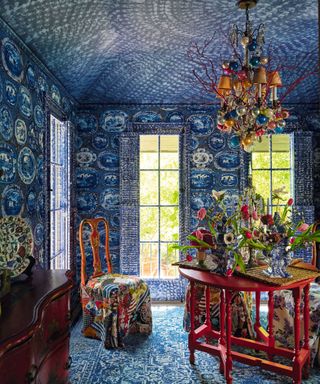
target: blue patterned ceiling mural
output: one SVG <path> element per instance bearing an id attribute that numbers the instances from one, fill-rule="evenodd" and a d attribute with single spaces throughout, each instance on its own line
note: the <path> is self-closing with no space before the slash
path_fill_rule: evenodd
<path id="1" fill-rule="evenodd" d="M 200 85 L 192 84 L 192 64 L 188 61 L 186 53 L 191 41 L 202 41 L 206 38 L 214 35 L 212 54 L 218 64 L 225 56 L 226 41 L 223 35 L 235 21 L 241 27 L 244 22 L 244 12 L 237 9 L 235 0 L 117 0 L 112 1 L 94 0 L 35 0 L 31 1 L 13 0 L 0 0 L 1 17 L 22 39 L 64 85 L 77 100 L 83 103 L 133 103 L 137 104 L 150 103 L 158 104 L 167 103 L 202 103 L 212 99 L 201 93 Z M 251 12 L 253 23 L 265 22 L 266 27 L 266 44 L 271 43 L 278 48 L 278 53 L 286 64 L 302 67 L 302 71 L 315 65 L 318 59 L 316 51 L 307 60 L 303 59 L 304 53 L 316 50 L 318 46 L 318 2 L 314 0 L 282 0 L 260 0 L 257 7 Z M 292 103 L 314 103 L 318 101 L 318 93 L 317 76 L 304 81 L 286 100 Z"/>

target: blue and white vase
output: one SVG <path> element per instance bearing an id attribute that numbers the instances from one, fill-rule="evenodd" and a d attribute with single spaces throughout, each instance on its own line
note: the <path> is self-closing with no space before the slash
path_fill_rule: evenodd
<path id="1" fill-rule="evenodd" d="M 292 252 L 287 252 L 286 249 L 286 245 L 279 245 L 273 249 L 270 253 L 271 259 L 270 257 L 269 267 L 263 272 L 268 276 L 274 278 L 288 278 L 292 277 L 286 270 L 292 259 Z"/>

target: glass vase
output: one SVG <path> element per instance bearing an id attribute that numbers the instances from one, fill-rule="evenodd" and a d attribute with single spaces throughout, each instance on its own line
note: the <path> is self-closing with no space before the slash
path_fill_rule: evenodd
<path id="1" fill-rule="evenodd" d="M 278 245 L 270 252 L 269 265 L 267 269 L 263 272 L 268 276 L 274 278 L 288 278 L 293 277 L 287 271 L 287 267 L 290 263 L 292 258 L 292 252 L 286 252 L 286 245 Z"/>

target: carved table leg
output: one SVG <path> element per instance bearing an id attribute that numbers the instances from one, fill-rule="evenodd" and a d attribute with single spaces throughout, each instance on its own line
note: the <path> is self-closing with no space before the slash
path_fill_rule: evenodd
<path id="1" fill-rule="evenodd" d="M 293 289 L 294 305 L 294 313 L 295 311 L 294 319 L 294 348 L 293 371 L 293 384 L 300 384 L 302 379 L 302 368 L 300 360 L 299 362 L 300 350 L 300 315 L 301 293 L 301 289 L 302 288 L 298 287 Z"/>
<path id="2" fill-rule="evenodd" d="M 228 384 L 232 384 L 232 374 L 231 376 L 232 366 L 231 345 L 232 325 L 231 312 L 232 308 L 231 307 L 232 291 L 228 290 L 226 290 L 226 368 L 225 375 L 227 383 Z"/>
<path id="3" fill-rule="evenodd" d="M 273 360 L 273 353 L 272 355 L 271 349 L 273 349 L 275 345 L 275 341 L 273 324 L 274 312 L 274 296 L 272 291 L 269 291 L 268 296 L 269 296 L 268 301 L 268 329 L 269 333 L 268 346 L 269 347 L 268 356 L 269 360 Z"/>
<path id="4" fill-rule="evenodd" d="M 223 289 L 221 289 L 220 292 L 220 333 L 219 344 L 224 345 L 226 344 L 225 337 L 225 294 Z M 224 363 L 221 358 L 220 361 L 220 373 L 223 373 L 224 371 Z"/>
<path id="5" fill-rule="evenodd" d="M 194 342 L 195 332 L 194 334 L 195 326 L 195 285 L 193 281 L 191 281 L 190 284 L 190 330 L 188 338 L 188 345 L 190 353 L 190 355 L 189 360 L 191 364 L 194 364 L 195 360 L 194 350 Z"/>
<path id="6" fill-rule="evenodd" d="M 310 284 L 307 284 L 304 288 L 304 344 L 303 348 L 307 350 L 309 355 L 305 363 L 303 370 L 303 378 L 306 379 L 309 377 L 310 357 L 309 335 L 309 315 L 310 317 L 309 308 L 309 296 Z"/>

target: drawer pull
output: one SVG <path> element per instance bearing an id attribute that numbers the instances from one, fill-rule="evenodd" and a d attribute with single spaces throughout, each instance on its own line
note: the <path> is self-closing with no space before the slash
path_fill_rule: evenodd
<path id="1" fill-rule="evenodd" d="M 32 365 L 29 372 L 27 374 L 27 383 L 29 384 L 34 383 L 38 370 L 37 366 L 36 365 Z"/>
<path id="2" fill-rule="evenodd" d="M 67 361 L 65 365 L 65 367 L 67 370 L 70 369 L 72 362 L 72 358 L 73 357 L 69 356 Z"/>

